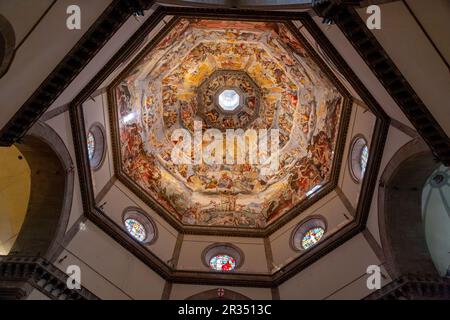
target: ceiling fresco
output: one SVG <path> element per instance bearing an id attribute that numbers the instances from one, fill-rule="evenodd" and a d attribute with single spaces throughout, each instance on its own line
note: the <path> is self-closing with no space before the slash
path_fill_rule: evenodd
<path id="1" fill-rule="evenodd" d="M 265 228 L 301 203 L 330 180 L 342 118 L 345 99 L 284 23 L 228 21 L 197 19 L 180 19 L 161 41 L 157 44 L 116 81 L 112 90 L 119 148 L 120 170 L 151 197 L 165 212 L 186 225 L 252 228 Z M 216 141 L 206 134 L 211 128 L 226 136 L 227 130 L 241 129 L 254 134 L 245 135 L 241 145 L 237 139 L 223 145 L 223 152 L 213 151 L 214 156 L 225 159 L 222 163 L 207 163 L 207 161 L 180 163 L 174 160 L 173 149 L 188 141 L 193 144 L 190 151 L 182 150 L 184 158 L 197 159 L 194 150 L 205 150 Z M 253 162 L 245 152 L 252 142 L 257 146 L 257 158 L 266 160 Z M 266 170 L 270 160 L 277 156 L 278 166 L 273 170 Z M 174 138 L 174 134 L 184 128 L 189 136 Z M 243 151 L 245 162 L 230 161 Z M 271 153 L 260 146 L 271 142 Z M 198 140 L 198 129 L 202 134 Z"/>

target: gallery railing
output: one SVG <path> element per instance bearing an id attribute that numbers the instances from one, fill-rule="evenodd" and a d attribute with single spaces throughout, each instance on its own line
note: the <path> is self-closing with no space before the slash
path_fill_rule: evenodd
<path id="1" fill-rule="evenodd" d="M 82 286 L 80 289 L 70 289 L 67 285 L 68 275 L 47 261 L 42 258 L 38 257 L 10 256 L 0 256 L 0 299 L 23 299 L 28 295 L 33 288 L 39 291 L 52 300 L 98 300 L 98 297 Z"/>

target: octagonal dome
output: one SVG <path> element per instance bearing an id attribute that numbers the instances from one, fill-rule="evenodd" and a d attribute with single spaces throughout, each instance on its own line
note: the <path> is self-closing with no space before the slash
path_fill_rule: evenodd
<path id="1" fill-rule="evenodd" d="M 345 130 L 341 128 L 343 111 L 347 99 L 336 87 L 286 25 L 282 23 L 230 21 L 182 18 L 162 39 L 137 60 L 117 79 L 111 89 L 113 111 L 117 114 L 117 129 L 120 170 L 151 201 L 161 214 L 186 226 L 232 227 L 246 229 L 265 229 L 283 216 L 300 214 L 303 205 L 332 182 L 332 172 L 338 171 L 335 154 L 340 151 L 338 140 L 343 138 Z M 208 161 L 205 152 L 209 152 L 214 161 Z M 236 133 L 229 140 L 228 132 Z"/>
<path id="2" fill-rule="evenodd" d="M 225 111 L 232 112 L 234 112 L 240 104 L 241 97 L 240 96 L 238 92 L 234 89 L 225 89 L 221 91 L 221 92 L 218 96 L 218 103 L 221 108 Z"/>

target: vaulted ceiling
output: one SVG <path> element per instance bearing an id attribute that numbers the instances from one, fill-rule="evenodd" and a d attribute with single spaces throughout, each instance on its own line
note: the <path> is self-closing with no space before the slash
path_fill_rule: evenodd
<path id="1" fill-rule="evenodd" d="M 80 209 L 90 220 L 168 281 L 217 283 L 272 287 L 290 278 L 365 229 L 372 206 L 391 118 L 394 124 L 412 137 L 417 133 L 407 126 L 413 124 L 443 162 L 448 161 L 448 138 L 391 60 L 352 7 L 331 2 L 307 12 L 260 11 L 221 9 L 199 9 L 154 5 L 152 1 L 114 1 L 103 14 L 0 132 L 0 142 L 6 145 L 18 140 L 62 92 L 69 105 L 71 128 L 67 144 L 74 148 L 81 194 Z M 201 125 L 201 132 L 215 128 L 223 135 L 227 129 L 278 129 L 279 168 L 267 174 L 261 174 L 267 163 L 239 164 L 226 160 L 238 154 L 241 146 L 236 142 L 226 147 L 220 158 L 226 163 L 175 163 L 172 151 L 186 140 L 195 141 L 196 122 Z M 214 242 L 216 238 L 245 247 L 246 263 L 242 269 L 219 277 L 193 262 L 178 263 L 171 255 L 173 251 L 194 261 L 201 260 L 202 242 Z M 133 240 L 123 227 L 123 212 L 131 202 L 143 209 L 159 230 L 159 241 L 144 245 Z M 327 223 L 325 237 L 310 250 L 300 251 L 290 248 L 292 231 L 305 220 L 319 215 Z M 97 171 L 91 167 L 86 146 L 89 128 L 98 121 L 104 125 L 107 144 L 105 165 Z M 348 166 L 352 139 L 365 136 L 370 152 L 365 178 L 360 182 L 353 179 Z M 332 16 L 342 33 L 329 33 L 316 14 Z M 135 22 L 136 7 L 145 11 L 141 21 L 132 27 L 124 22 Z M 195 160 L 195 155 L 181 148 L 181 159 Z M 256 141 L 270 142 L 275 139 L 257 136 Z M 186 129 L 187 135 L 175 136 L 179 129 Z M 203 141 L 205 149 L 212 141 Z"/>
<path id="2" fill-rule="evenodd" d="M 214 227 L 265 228 L 285 214 L 298 215 L 301 211 L 299 205 L 338 176 L 331 173 L 340 169 L 334 154 L 344 152 L 339 146 L 345 138 L 346 127 L 350 110 L 350 96 L 345 92 L 339 92 L 328 68 L 321 69 L 311 54 L 292 32 L 296 28 L 292 24 L 252 21 L 191 19 L 179 18 L 163 31 L 166 35 L 133 61 L 112 85 L 110 107 L 116 115 L 113 132 L 120 148 L 116 149 L 120 174 L 133 181 L 168 219 L 176 219 L 182 224 Z M 236 110 L 224 110 L 219 99 L 226 88 L 237 94 Z M 241 143 L 234 137 L 225 139 L 229 130 L 247 130 Z M 214 142 L 207 134 L 207 129 L 217 129 Z M 216 152 L 210 162 L 206 151 L 212 147 Z M 221 145 L 214 149 L 214 145 L 218 140 Z M 205 136 L 199 141 L 198 135 Z M 178 148 L 182 154 L 176 154 Z"/>

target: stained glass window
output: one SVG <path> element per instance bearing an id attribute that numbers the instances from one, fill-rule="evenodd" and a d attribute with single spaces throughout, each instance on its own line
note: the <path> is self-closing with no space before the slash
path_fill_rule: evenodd
<path id="1" fill-rule="evenodd" d="M 89 160 L 92 160 L 94 156 L 95 148 L 95 139 L 93 134 L 91 133 L 93 132 L 89 132 L 88 134 L 87 141 L 88 152 Z"/>
<path id="2" fill-rule="evenodd" d="M 309 229 L 304 235 L 302 239 L 302 246 L 305 250 L 310 248 L 320 241 L 324 234 L 324 229 L 320 227 L 314 227 L 316 228 Z"/>
<path id="3" fill-rule="evenodd" d="M 146 239 L 146 231 L 144 225 L 134 219 L 130 218 L 125 220 L 125 225 L 127 230 L 131 236 L 132 236 L 139 241 L 142 242 Z"/>
<path id="4" fill-rule="evenodd" d="M 210 265 L 211 269 L 218 271 L 230 271 L 234 270 L 236 266 L 236 262 L 234 258 L 228 255 L 216 255 L 210 259 Z"/>
<path id="5" fill-rule="evenodd" d="M 364 145 L 364 146 L 361 151 L 360 160 L 361 171 L 362 175 L 363 175 L 366 169 L 367 164 L 369 155 L 369 151 L 367 145 Z"/>

